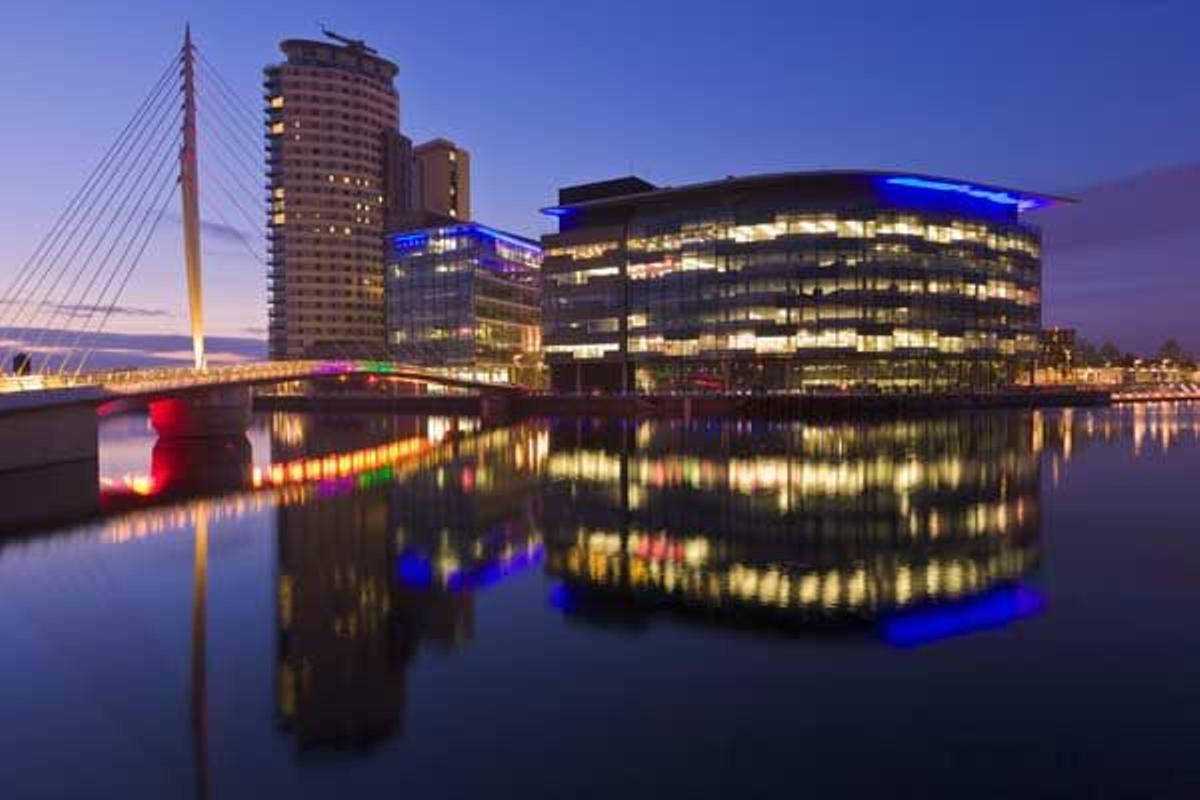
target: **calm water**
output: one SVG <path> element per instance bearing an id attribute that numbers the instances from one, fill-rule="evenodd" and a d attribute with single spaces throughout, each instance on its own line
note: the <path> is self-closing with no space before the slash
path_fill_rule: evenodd
<path id="1" fill-rule="evenodd" d="M 99 472 L 68 471 L 6 489 L 11 508 L 44 506 L 76 521 L 0 538 L 0 786 L 4 797 L 738 797 L 1200 797 L 1200 552 L 1200 406 L 1164 405 L 1124 409 L 1002 414 L 859 425 L 623 424 L 562 420 L 484 431 L 472 420 L 278 414 L 260 417 L 247 440 L 181 448 L 160 445 L 137 417 L 106 421 Z"/>

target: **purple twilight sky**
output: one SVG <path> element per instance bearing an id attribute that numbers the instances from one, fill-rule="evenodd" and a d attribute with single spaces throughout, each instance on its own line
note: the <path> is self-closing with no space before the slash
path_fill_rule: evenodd
<path id="1" fill-rule="evenodd" d="M 0 62 L 0 285 L 8 283 L 179 46 L 184 23 L 190 19 L 198 46 L 244 100 L 246 125 L 257 125 L 262 65 L 279 59 L 280 38 L 318 36 L 318 21 L 369 43 L 400 65 L 401 127 L 416 140 L 446 135 L 472 151 L 474 217 L 531 236 L 551 228 L 536 209 L 552 202 L 558 185 L 636 173 L 659 184 L 676 184 L 733 174 L 823 168 L 880 168 L 941 174 L 1078 197 L 1082 205 L 1037 215 L 1046 232 L 1046 322 L 1078 326 L 1084 335 L 1132 349 L 1153 349 L 1169 335 L 1200 353 L 1200 225 L 1194 213 L 1200 202 L 1200 49 L 1194 47 L 1200 4 L 1189 1 L 1059 0 L 1031 3 L 857 1 L 819 4 L 788 1 L 563 3 L 468 0 L 448 3 L 126 0 L 119 4 L 47 1 L 6 5 Z M 212 332 L 233 337 L 262 337 L 265 323 L 265 271 L 214 216 L 205 244 L 207 308 Z M 169 334 L 186 329 L 177 211 L 171 209 L 107 329 L 116 333 Z"/>

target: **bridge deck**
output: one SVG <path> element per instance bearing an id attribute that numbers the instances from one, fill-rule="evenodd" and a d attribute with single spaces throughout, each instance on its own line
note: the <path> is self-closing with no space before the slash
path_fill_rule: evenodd
<path id="1" fill-rule="evenodd" d="M 25 407 L 53 406 L 69 402 L 63 392 L 87 388 L 112 396 L 141 396 L 223 386 L 262 384 L 361 374 L 389 376 L 473 390 L 518 391 L 519 387 L 510 384 L 481 381 L 453 368 L 436 368 L 377 361 L 304 361 L 257 362 L 208 368 L 197 370 L 190 367 L 163 367 L 96 372 L 72 376 L 50 375 L 12 376 L 0 378 L 0 398 Z M 0 413 L 6 409 L 7 405 L 0 405 Z"/>

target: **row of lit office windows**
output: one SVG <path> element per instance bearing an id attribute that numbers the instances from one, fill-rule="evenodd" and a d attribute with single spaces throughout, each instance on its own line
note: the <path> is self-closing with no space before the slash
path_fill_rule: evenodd
<path id="1" fill-rule="evenodd" d="M 1031 337 L 1011 339 L 999 337 L 996 333 L 970 332 L 961 337 L 941 337 L 937 331 L 898 330 L 889 335 L 862 335 L 851 329 L 802 331 L 792 336 L 764 336 L 748 331 L 725 335 L 703 336 L 688 340 L 665 340 L 661 335 L 629 337 L 629 353 L 654 353 L 672 356 L 698 356 L 702 353 L 724 350 L 752 351 L 757 354 L 784 354 L 808 350 L 852 350 L 859 353 L 887 353 L 899 350 L 924 350 L 952 354 L 993 351 L 1005 355 L 1014 355 L 1019 352 L 1032 352 L 1035 348 Z"/>
<path id="2" fill-rule="evenodd" d="M 1033 314 L 1000 314 L 986 315 L 946 312 L 940 308 L 933 313 L 907 308 L 862 308 L 854 306 L 840 306 L 782 309 L 766 306 L 753 306 L 736 309 L 723 309 L 682 318 L 668 309 L 646 309 L 628 315 L 627 321 L 630 331 L 661 331 L 681 324 L 689 328 L 718 328 L 742 322 L 763 323 L 782 325 L 853 322 L 874 325 L 887 324 L 920 327 L 933 327 L 955 323 L 975 329 L 1021 329 L 1036 325 L 1037 317 Z M 609 327 L 617 316 L 556 323 L 548 326 L 551 331 L 585 329 L 592 332 L 613 331 L 616 327 Z"/>
<path id="3" fill-rule="evenodd" d="M 714 256 L 710 254 L 686 253 L 649 262 L 634 262 L 627 265 L 627 278 L 634 282 L 652 281 L 685 273 L 714 273 L 719 274 L 793 271 L 797 268 L 852 268 L 856 271 L 889 270 L 900 268 L 916 268 L 936 274 L 947 273 L 1035 277 L 1038 271 L 1036 263 L 1020 263 L 1004 256 L 994 259 L 981 259 L 968 254 L 944 254 L 939 259 L 926 254 L 897 251 L 887 252 L 880 248 L 873 252 L 828 250 L 746 255 Z M 597 280 L 620 277 L 620 266 L 605 264 L 568 271 L 554 271 L 547 274 L 547 281 L 559 286 L 581 285 Z"/>
<path id="4" fill-rule="evenodd" d="M 660 335 L 628 336 L 628 352 L 635 354 L 658 354 L 676 357 L 692 357 L 724 351 L 740 351 L 758 354 L 788 354 L 800 351 L 821 350 L 853 351 L 859 353 L 887 353 L 903 350 L 921 350 L 950 354 L 994 352 L 1004 355 L 1036 352 L 1036 339 L 1032 335 L 1020 334 L 1012 338 L 1002 337 L 995 332 L 969 331 L 962 336 L 944 336 L 933 330 L 898 330 L 889 335 L 863 335 L 852 329 L 826 329 L 822 330 L 802 330 L 791 336 L 763 336 L 749 330 L 726 334 L 707 334 L 692 339 L 668 340 Z M 581 344 L 547 344 L 544 349 L 548 353 L 567 354 L 577 359 L 601 358 L 606 354 L 620 351 L 619 344 L 614 342 L 593 342 Z"/>
<path id="5" fill-rule="evenodd" d="M 1040 289 L 1035 285 L 1027 287 L 1012 281 L 999 280 L 973 281 L 960 276 L 946 277 L 940 280 L 895 279 L 889 276 L 842 275 L 838 277 L 799 280 L 765 279 L 694 287 L 695 291 L 682 291 L 675 287 L 660 292 L 634 289 L 630 302 L 673 303 L 695 300 L 727 301 L 745 296 L 772 294 L 778 297 L 801 297 L 810 298 L 835 297 L 840 293 L 900 294 L 915 297 L 959 297 L 981 302 L 1000 300 L 1011 301 L 1021 306 L 1036 307 L 1041 301 Z M 569 295 L 577 301 L 582 297 L 577 291 Z M 587 284 L 558 283 L 562 286 L 583 286 Z M 606 293 L 601 289 L 596 295 L 601 297 Z"/>
<path id="6" fill-rule="evenodd" d="M 653 235 L 631 236 L 625 244 L 629 252 L 660 252 L 675 251 L 689 245 L 725 241 L 744 243 L 769 241 L 786 236 L 818 236 L 848 239 L 872 239 L 883 236 L 911 237 L 939 244 L 971 243 L 996 251 L 1017 251 L 1036 258 L 1041 253 L 1037 235 L 994 228 L 982 223 L 957 220 L 946 223 L 928 222 L 915 215 L 881 215 L 873 219 L 847 218 L 832 214 L 803 214 L 781 213 L 771 222 L 748 224 L 710 222 L 683 224 L 678 231 Z M 621 247 L 617 240 L 547 247 L 547 257 L 563 257 L 579 260 L 599 257 Z"/>
<path id="7" fill-rule="evenodd" d="M 819 251 L 794 252 L 786 262 L 777 255 L 753 257 L 742 256 L 716 257 L 685 253 L 681 256 L 669 256 L 659 261 L 628 264 L 627 274 L 630 281 L 652 281 L 683 273 L 728 273 L 790 270 L 809 267 L 838 270 L 844 268 L 853 268 L 857 271 L 904 268 L 922 269 L 932 272 L 954 272 L 1007 275 L 1036 273 L 1036 267 L 1031 265 L 1020 267 L 1012 262 L 990 261 L 971 258 L 966 254 L 959 258 L 932 258 L 927 255 L 912 254 L 905 256 L 890 255 L 881 258 L 874 254 L 828 250 Z"/>

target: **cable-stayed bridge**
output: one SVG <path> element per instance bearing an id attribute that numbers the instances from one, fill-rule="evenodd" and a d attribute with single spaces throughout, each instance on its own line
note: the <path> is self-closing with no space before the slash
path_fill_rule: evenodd
<path id="1" fill-rule="evenodd" d="M 475 390 L 513 391 L 515 387 L 478 380 L 448 370 L 374 360 L 359 353 L 339 352 L 336 359 L 209 366 L 206 356 L 202 271 L 201 214 L 215 221 L 265 270 L 266 220 L 262 116 L 239 96 L 194 43 L 188 29 L 181 49 L 168 61 L 124 127 L 24 263 L 13 272 L 0 297 L 0 328 L 9 333 L 0 346 L 0 364 L 12 366 L 11 373 L 0 376 L 0 437 L 11 455 L 0 458 L 0 470 L 54 462 L 95 453 L 95 410 L 121 398 L 147 403 L 160 434 L 193 436 L 227 432 L 249 418 L 249 386 L 368 373 Z M 106 330 L 144 259 L 152 237 L 176 202 L 182 223 L 182 251 L 192 355 L 191 366 L 102 371 L 88 368 L 98 336 Z M 25 454 L 20 442 L 36 430 Z M 91 413 L 91 430 L 81 417 Z"/>

